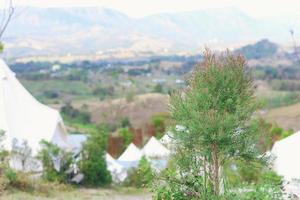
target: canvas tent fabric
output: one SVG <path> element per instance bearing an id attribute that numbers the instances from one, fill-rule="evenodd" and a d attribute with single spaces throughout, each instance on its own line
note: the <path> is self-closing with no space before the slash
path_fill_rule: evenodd
<path id="1" fill-rule="evenodd" d="M 141 151 L 137 146 L 132 143 L 131 143 L 123 153 L 118 159 L 118 161 L 135 161 L 140 160 L 143 155 Z"/>
<path id="2" fill-rule="evenodd" d="M 166 132 L 162 138 L 161 137 L 160 142 L 164 145 L 170 145 L 172 141 L 172 138 L 169 136 L 173 134 L 170 132 Z"/>
<path id="3" fill-rule="evenodd" d="M 13 139 L 27 141 L 29 146 L 32 150 L 32 156 L 36 155 L 40 147 L 40 141 L 43 140 L 54 143 L 60 147 L 66 149 L 71 148 L 67 141 L 67 132 L 59 112 L 40 103 L 25 89 L 17 79 L 14 74 L 9 68 L 4 61 L 0 59 L 0 130 L 5 131 L 5 147 L 10 151 L 12 146 L 11 144 Z"/>
<path id="4" fill-rule="evenodd" d="M 175 140 L 173 138 L 173 133 L 171 131 L 167 131 L 169 132 L 166 132 L 164 136 L 159 140 L 161 144 L 162 144 L 168 149 L 172 152 L 174 151 L 176 147 L 175 142 Z"/>
<path id="5" fill-rule="evenodd" d="M 81 151 L 83 144 L 83 143 L 87 141 L 87 135 L 81 134 L 69 134 L 67 137 L 68 145 L 69 143 L 72 149 L 72 153 L 73 151 L 74 155 L 78 155 Z"/>
<path id="6" fill-rule="evenodd" d="M 110 171 L 113 181 L 113 182 L 118 183 L 122 182 L 126 179 L 127 175 L 127 173 L 126 169 L 113 158 L 110 154 L 106 153 L 105 158 L 106 156 L 106 162 L 108 171 Z"/>
<path id="7" fill-rule="evenodd" d="M 289 181 L 295 179 L 299 179 L 300 181 L 300 159 L 294 159 L 296 158 L 292 155 L 295 155 L 295 153 L 300 152 L 300 131 L 282 140 L 278 141 L 274 144 L 271 152 L 273 163 L 273 168 L 279 175 L 283 176 L 285 180 Z"/>
<path id="8" fill-rule="evenodd" d="M 142 151 L 132 143 L 131 143 L 123 153 L 118 159 L 118 161 L 123 167 L 127 169 L 137 167 L 139 162 L 143 155 Z"/>
<path id="9" fill-rule="evenodd" d="M 146 145 L 145 145 L 142 150 L 144 156 L 148 158 L 166 158 L 170 155 L 170 151 L 158 141 L 155 137 L 151 137 L 151 138 Z"/>

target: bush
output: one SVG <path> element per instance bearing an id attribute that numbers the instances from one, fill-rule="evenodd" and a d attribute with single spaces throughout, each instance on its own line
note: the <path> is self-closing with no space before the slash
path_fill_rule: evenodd
<path id="1" fill-rule="evenodd" d="M 43 95 L 47 98 L 51 99 L 55 99 L 59 97 L 59 93 L 55 91 L 54 91 L 47 90 L 43 92 Z"/>
<path id="2" fill-rule="evenodd" d="M 125 117 L 121 119 L 120 123 L 120 127 L 123 128 L 131 128 L 132 126 L 130 121 L 128 117 Z"/>
<path id="3" fill-rule="evenodd" d="M 84 184 L 90 186 L 100 186 L 107 185 L 111 183 L 112 179 L 111 175 L 107 168 L 105 157 L 106 148 L 107 144 L 107 133 L 105 129 L 104 128 L 100 128 L 98 132 L 92 133 L 89 136 L 87 141 L 83 144 L 82 155 L 82 159 L 80 163 L 80 169 L 84 175 Z"/>
<path id="4" fill-rule="evenodd" d="M 43 140 L 40 144 L 41 144 L 41 149 L 38 153 L 38 158 L 42 163 L 43 167 L 43 171 L 42 178 L 45 180 L 52 182 L 58 182 L 62 183 L 67 181 L 67 176 L 65 173 L 66 170 L 69 169 L 70 165 L 72 162 L 72 154 L 64 151 L 65 150 L 60 149 L 57 145 L 51 143 Z M 54 162 L 55 160 L 59 162 L 59 169 L 56 168 Z"/>
<path id="5" fill-rule="evenodd" d="M 131 90 L 132 91 L 127 92 L 125 97 L 127 102 L 130 103 L 128 102 L 133 102 L 135 97 L 135 92 Z"/>
<path id="6" fill-rule="evenodd" d="M 163 85 L 161 84 L 156 84 L 154 87 L 153 92 L 156 93 L 163 93 L 164 92 Z"/>
<path id="7" fill-rule="evenodd" d="M 165 131 L 166 126 L 169 122 L 170 116 L 164 113 L 160 113 L 162 114 L 152 116 L 151 120 L 151 124 L 154 126 L 155 130 L 156 136 L 161 137 Z"/>
<path id="8" fill-rule="evenodd" d="M 68 103 L 61 108 L 61 112 L 63 115 L 64 116 L 68 118 L 66 119 L 74 122 L 83 123 L 89 123 L 91 122 L 91 118 L 90 113 L 89 113 L 86 111 L 79 110 L 75 108 L 70 104 L 72 103 Z"/>
<path id="9" fill-rule="evenodd" d="M 95 96 L 97 96 L 101 99 L 99 100 L 103 100 L 107 97 L 113 97 L 115 94 L 115 90 L 113 86 L 106 87 L 100 86 L 96 87 L 93 91 L 93 95 Z"/>
<path id="10" fill-rule="evenodd" d="M 142 157 L 137 168 L 132 170 L 128 172 L 128 176 L 125 181 L 124 184 L 127 186 L 133 186 L 139 188 L 145 188 L 149 187 L 152 183 L 154 179 L 154 171 L 152 170 L 150 162 L 144 157 Z"/>
<path id="11" fill-rule="evenodd" d="M 120 136 L 121 136 L 124 142 L 124 146 L 126 147 L 131 143 L 133 139 L 133 135 L 128 128 L 122 128 L 118 130 L 119 137 Z"/>

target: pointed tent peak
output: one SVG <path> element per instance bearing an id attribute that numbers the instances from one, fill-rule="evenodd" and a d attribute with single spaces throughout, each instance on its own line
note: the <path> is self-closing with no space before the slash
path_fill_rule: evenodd
<path id="1" fill-rule="evenodd" d="M 172 132 L 168 131 L 169 132 L 166 132 L 162 138 L 160 140 L 161 143 L 167 145 L 171 143 L 172 141 L 172 137 L 171 139 L 172 135 Z"/>
<path id="2" fill-rule="evenodd" d="M 170 151 L 158 141 L 155 137 L 151 137 L 151 138 L 148 142 L 143 148 L 142 151 L 145 156 L 149 158 L 155 158 L 168 157 L 170 153 Z"/>
<path id="3" fill-rule="evenodd" d="M 123 153 L 118 159 L 120 161 L 135 161 L 140 160 L 140 159 L 143 155 L 141 151 L 137 146 L 132 143 L 131 143 Z"/>
<path id="4" fill-rule="evenodd" d="M 0 59 L 0 129 L 4 131 L 6 136 L 5 146 L 8 150 L 11 149 L 11 141 L 14 139 L 23 140 L 27 141 L 32 150 L 32 154 L 35 155 L 38 151 L 40 147 L 40 141 L 45 140 L 54 143 L 63 148 L 69 148 L 70 146 L 67 141 L 67 132 L 65 128 L 61 117 L 58 111 L 40 103 L 27 91 L 17 79 L 4 61 Z"/>
<path id="5" fill-rule="evenodd" d="M 3 59 L 0 59 L 0 79 L 6 79 L 10 76 L 15 76 L 15 73 L 12 71 L 11 70 L 8 66 Z"/>

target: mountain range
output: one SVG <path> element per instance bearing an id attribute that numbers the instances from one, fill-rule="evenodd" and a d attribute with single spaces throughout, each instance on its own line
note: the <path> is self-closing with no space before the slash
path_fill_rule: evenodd
<path id="1" fill-rule="evenodd" d="M 236 8 L 226 8 L 202 10 L 174 13 L 162 13 L 139 18 L 134 18 L 113 9 L 93 7 L 55 8 L 44 8 L 26 7 L 21 10 L 11 23 L 5 35 L 4 41 L 5 49 L 4 56 L 9 57 L 14 57 L 46 55 L 87 54 L 93 54 L 108 51 L 128 50 L 132 51 L 157 52 L 180 52 L 184 51 L 193 52 L 198 51 L 205 46 L 216 48 L 227 47 L 231 47 L 235 45 L 249 43 L 263 38 L 267 38 L 277 42 L 285 42 L 290 40 L 289 31 L 287 24 L 285 20 L 275 20 L 271 18 L 265 19 L 256 19 L 249 16 Z"/>

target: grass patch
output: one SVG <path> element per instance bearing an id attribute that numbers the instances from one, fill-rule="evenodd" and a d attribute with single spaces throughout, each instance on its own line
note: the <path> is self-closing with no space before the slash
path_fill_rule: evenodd
<path id="1" fill-rule="evenodd" d="M 22 79 L 21 82 L 30 92 L 34 96 L 39 100 L 45 102 L 49 101 L 49 99 L 45 97 L 45 91 L 50 91 L 57 92 L 60 96 L 56 99 L 60 99 L 64 96 L 69 96 L 77 98 L 75 99 L 90 98 L 92 95 L 92 91 L 91 87 L 87 84 L 81 81 L 56 80 L 48 80 L 36 81 L 26 80 Z"/>

